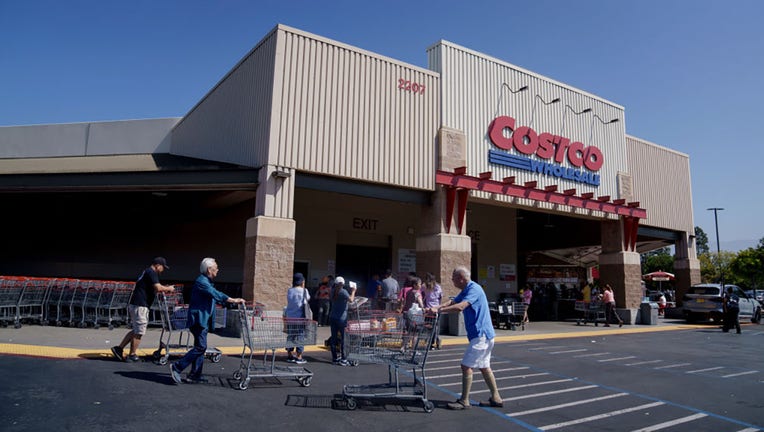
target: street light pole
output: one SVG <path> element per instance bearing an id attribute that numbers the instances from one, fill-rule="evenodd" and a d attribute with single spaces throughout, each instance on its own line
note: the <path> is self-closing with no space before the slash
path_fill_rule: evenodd
<path id="1" fill-rule="evenodd" d="M 717 212 L 725 209 L 723 208 L 708 208 L 707 210 L 714 212 L 715 222 L 716 237 L 717 247 L 717 259 L 719 264 L 720 276 L 720 282 L 722 287 L 724 287 L 724 277 L 722 265 L 721 261 L 720 248 L 719 234 L 718 223 L 718 219 Z"/>

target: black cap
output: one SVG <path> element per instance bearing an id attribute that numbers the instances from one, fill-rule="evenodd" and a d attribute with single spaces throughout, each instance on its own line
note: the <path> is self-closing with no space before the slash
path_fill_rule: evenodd
<path id="1" fill-rule="evenodd" d="M 157 257 L 153 259 L 152 264 L 153 265 L 159 264 L 163 266 L 164 268 L 169 270 L 170 268 L 165 258 L 163 257 Z"/>
<path id="2" fill-rule="evenodd" d="M 293 286 L 298 286 L 302 284 L 305 280 L 303 274 L 298 272 L 293 275 Z"/>

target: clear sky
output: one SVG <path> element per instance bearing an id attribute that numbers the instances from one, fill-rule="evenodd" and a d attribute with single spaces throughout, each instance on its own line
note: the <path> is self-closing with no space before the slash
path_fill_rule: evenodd
<path id="1" fill-rule="evenodd" d="M 764 133 L 757 128 L 764 126 L 764 0 L 654 0 L 632 1 L 594 0 L 504 0 L 372 1 L 138 0 L 122 1 L 100 0 L 0 0 L 0 126 L 152 118 L 182 116 L 278 23 L 284 24 L 426 68 L 426 47 L 442 39 L 479 51 L 625 106 L 626 133 L 690 155 L 695 223 L 707 233 L 713 250 L 716 244 L 713 213 L 705 209 L 720 206 L 719 225 L 722 249 L 733 250 L 755 245 L 764 235 L 764 197 L 761 170 L 764 154 Z"/>

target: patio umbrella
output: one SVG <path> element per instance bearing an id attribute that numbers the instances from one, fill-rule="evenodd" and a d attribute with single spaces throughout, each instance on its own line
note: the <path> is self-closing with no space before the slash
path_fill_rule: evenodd
<path id="1" fill-rule="evenodd" d="M 675 279 L 675 275 L 671 273 L 660 270 L 658 271 L 649 273 L 642 276 L 643 279 L 649 281 L 659 281 L 659 291 L 662 291 L 662 281 L 670 281 Z"/>

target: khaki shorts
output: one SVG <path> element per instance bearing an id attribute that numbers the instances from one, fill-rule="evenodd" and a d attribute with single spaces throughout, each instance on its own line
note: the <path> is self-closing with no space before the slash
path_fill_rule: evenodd
<path id="1" fill-rule="evenodd" d="M 128 307 L 129 317 L 131 321 L 132 325 L 132 330 L 134 334 L 140 335 L 144 335 L 146 332 L 148 323 L 149 309 L 148 307 L 138 306 L 130 304 Z"/>
<path id="2" fill-rule="evenodd" d="M 494 343 L 494 339 L 486 339 L 485 336 L 480 336 L 469 341 L 469 346 L 465 352 L 461 364 L 470 368 L 477 368 L 479 369 L 490 368 L 490 359 Z"/>

